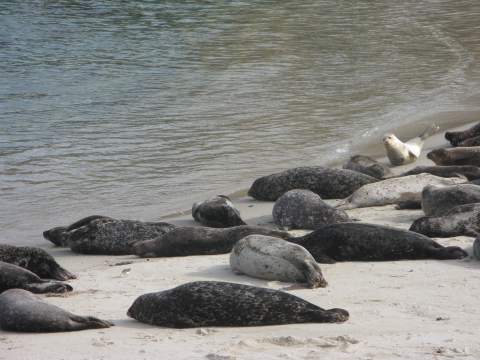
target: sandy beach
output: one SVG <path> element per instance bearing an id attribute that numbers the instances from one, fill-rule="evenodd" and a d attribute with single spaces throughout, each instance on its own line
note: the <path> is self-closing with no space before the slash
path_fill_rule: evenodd
<path id="1" fill-rule="evenodd" d="M 0 360 L 32 359 L 207 359 L 212 360 L 245 359 L 439 359 L 446 358 L 479 359 L 478 327 L 480 323 L 480 310 L 477 305 L 480 294 L 480 263 L 470 257 L 460 261 L 439 261 L 433 260 L 378 262 L 348 262 L 320 266 L 329 284 L 327 288 L 310 289 L 293 287 L 289 283 L 270 282 L 233 274 L 228 263 L 229 255 L 142 259 L 132 256 L 90 256 L 74 254 L 68 249 L 55 248 L 42 239 L 39 233 L 39 245 L 53 254 L 61 265 L 78 275 L 78 280 L 69 281 L 75 291 L 65 296 L 47 296 L 47 301 L 80 315 L 91 315 L 115 322 L 115 326 L 109 329 L 47 334 L 20 334 L 0 331 Z M 342 324 L 307 324 L 244 328 L 209 328 L 178 330 L 145 325 L 127 317 L 126 310 L 138 296 L 145 293 L 163 290 L 195 280 L 220 280 L 284 290 L 325 308 L 339 307 L 350 311 L 350 319 Z M 423 215 L 421 210 L 395 210 L 393 205 L 349 210 L 349 215 L 364 222 L 388 225 L 407 229 L 415 219 Z M 245 196 L 233 200 L 247 223 L 273 226 L 271 214 L 273 203 L 256 201 Z M 418 165 L 433 163 L 424 157 L 429 147 L 447 146 L 442 132 L 428 139 L 421 159 L 414 164 L 393 169 L 397 173 Z M 473 238 L 456 237 L 447 239 L 437 239 L 442 245 L 459 245 L 471 254 Z M 195 224 L 189 214 L 166 220 L 176 224 Z"/>

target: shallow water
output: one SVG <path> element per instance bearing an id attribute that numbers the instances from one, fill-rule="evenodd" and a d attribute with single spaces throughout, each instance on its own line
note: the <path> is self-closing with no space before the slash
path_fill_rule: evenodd
<path id="1" fill-rule="evenodd" d="M 478 102 L 467 98 L 480 94 L 480 2 L 460 0 L 400 1 L 310 1 L 294 2 L 262 1 L 102 1 L 98 0 L 0 1 L 0 226 L 3 241 L 14 243 L 43 243 L 40 232 L 49 227 L 68 223 L 89 214 L 103 214 L 115 217 L 150 220 L 191 206 L 192 199 L 199 200 L 214 194 L 247 187 L 254 178 L 281 169 L 300 165 L 327 164 L 358 149 L 358 144 L 374 144 L 385 131 L 396 129 L 407 134 L 410 126 L 447 111 L 458 115 L 442 119 L 444 127 L 465 121 L 461 111 L 479 112 Z"/>

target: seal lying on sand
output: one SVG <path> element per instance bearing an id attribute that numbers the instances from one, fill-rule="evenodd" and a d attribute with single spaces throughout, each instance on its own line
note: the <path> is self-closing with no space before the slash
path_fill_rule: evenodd
<path id="1" fill-rule="evenodd" d="M 0 295 L 0 327 L 4 330 L 24 332 L 53 332 L 74 331 L 88 329 L 108 328 L 114 324 L 92 317 L 84 317 L 72 314 L 56 306 L 49 304 L 38 297 L 27 291 L 20 289 L 11 289 L 4 292 Z"/>
<path id="2" fill-rule="evenodd" d="M 415 175 L 422 173 L 428 173 L 436 176 L 448 178 L 451 177 L 460 177 L 465 176 L 468 180 L 472 180 L 480 178 L 480 167 L 474 166 L 470 166 L 466 165 L 464 166 L 419 166 L 401 174 L 400 176 L 404 176 Z"/>
<path id="3" fill-rule="evenodd" d="M 433 124 L 426 129 L 422 134 L 404 143 L 398 139 L 395 135 L 391 134 L 385 136 L 383 140 L 390 163 L 395 166 L 411 163 L 417 160 L 423 147 L 425 139 L 432 135 L 440 129 L 437 125 Z"/>
<path id="4" fill-rule="evenodd" d="M 324 263 L 334 263 L 338 261 L 381 261 L 411 259 L 459 259 L 464 257 L 468 254 L 459 247 L 444 247 L 426 236 L 410 231 L 372 224 L 358 223 L 341 223 L 324 226 L 305 236 L 296 238 L 291 241 L 302 246 L 311 253 L 317 262 Z"/>
<path id="5" fill-rule="evenodd" d="M 70 285 L 60 282 L 52 280 L 42 280 L 37 275 L 26 269 L 12 264 L 0 261 L 0 293 L 8 289 L 17 288 L 24 289 L 36 293 L 62 293 L 74 290 Z"/>
<path id="6" fill-rule="evenodd" d="M 249 235 L 255 234 L 264 235 L 286 239 L 293 237 L 287 232 L 256 226 L 243 225 L 238 227 L 224 228 L 186 227 L 179 227 L 155 239 L 134 243 L 133 248 L 134 254 L 143 257 L 165 257 L 178 256 L 201 255 L 210 255 L 228 253 L 239 240 Z"/>
<path id="7" fill-rule="evenodd" d="M 155 238 L 162 235 L 175 228 L 173 225 L 163 222 L 145 222 L 129 220 L 120 220 L 105 218 L 99 218 L 91 221 L 84 225 L 69 232 L 69 245 L 72 251 L 85 254 L 125 255 L 126 254 L 133 254 L 131 246 L 134 242 Z"/>
<path id="8" fill-rule="evenodd" d="M 461 205 L 452 208 L 444 214 L 440 216 L 428 216 L 420 218 L 414 221 L 409 230 L 431 237 L 437 237 L 470 236 L 476 237 L 479 232 L 480 234 L 480 203 L 473 203 L 469 204 Z"/>
<path id="9" fill-rule="evenodd" d="M 195 220 L 196 221 L 206 226 L 210 227 L 221 228 L 237 226 L 246 224 L 241 218 L 239 210 L 235 208 L 234 204 L 231 202 L 230 198 L 224 195 L 219 195 L 199 203 L 194 203 L 192 209 L 192 215 Z"/>
<path id="10" fill-rule="evenodd" d="M 426 216 L 439 216 L 445 214 L 453 208 L 460 205 L 480 202 L 480 186 L 471 184 L 462 184 L 444 187 L 430 186 L 426 186 L 422 192 L 422 208 Z"/>
<path id="11" fill-rule="evenodd" d="M 442 186 L 452 185 L 466 182 L 466 179 L 454 178 L 445 178 L 427 174 L 420 174 L 394 178 L 387 179 L 376 183 L 364 185 L 336 207 L 342 209 L 349 209 L 362 207 L 379 206 L 397 203 L 401 201 L 405 201 L 405 194 L 409 194 L 409 201 L 417 200 L 419 203 L 421 199 L 421 193 L 424 187 L 431 184 Z"/>
<path id="12" fill-rule="evenodd" d="M 300 190 L 296 189 L 287 192 L 277 199 L 274 206 L 272 213 L 275 224 L 284 228 L 299 229 L 314 229 L 320 226 L 333 223 L 350 221 L 349 216 L 342 210 L 336 209 L 324 202 L 320 196 L 308 190 Z"/>
<path id="13" fill-rule="evenodd" d="M 356 155 L 351 157 L 349 161 L 343 165 L 343 168 L 359 172 L 373 177 L 378 179 L 382 179 L 391 176 L 392 174 L 391 170 L 386 166 L 371 158 L 367 156 L 360 155 Z"/>
<path id="14" fill-rule="evenodd" d="M 317 263 L 310 253 L 302 247 L 278 238 L 271 237 L 260 235 L 249 235 L 236 243 L 230 255 L 230 265 L 233 271 L 238 273 L 243 274 L 257 278 L 290 282 L 306 283 L 311 288 L 328 286 Z"/>
<path id="15" fill-rule="evenodd" d="M 287 191 L 295 189 L 307 189 L 319 195 L 324 199 L 345 198 L 362 186 L 366 184 L 378 181 L 378 179 L 372 177 L 352 170 L 327 168 L 323 167 L 299 167 L 259 178 L 255 180 L 248 192 L 248 195 L 258 200 L 275 201 Z"/>
<path id="16" fill-rule="evenodd" d="M 325 310 L 298 297 L 281 291 L 245 285 L 224 282 L 210 281 L 198 281 L 181 285 L 175 288 L 161 292 L 146 294 L 138 297 L 128 311 L 127 315 L 141 322 L 154 325 L 177 328 L 186 328 L 206 326 L 259 326 L 314 322 L 320 323 L 324 322 L 333 323 L 346 321 L 349 316 L 348 311 L 341 309 L 335 309 Z"/>
<path id="17" fill-rule="evenodd" d="M 27 269 L 44 279 L 67 280 L 76 278 L 76 276 L 60 266 L 51 255 L 48 254 L 45 250 L 32 247 L 19 247 L 2 244 L 0 246 L 0 261 L 10 263 Z"/>
<path id="18" fill-rule="evenodd" d="M 480 146 L 475 147 L 459 147 L 448 149 L 438 149 L 430 151 L 427 155 L 427 159 L 428 158 L 438 165 L 467 165 L 480 166 Z"/>
<path id="19" fill-rule="evenodd" d="M 464 131 L 450 132 L 446 132 L 445 134 L 445 138 L 450 142 L 452 146 L 457 146 L 462 142 L 470 138 L 473 138 L 477 136 L 480 136 L 480 123 L 479 123 Z"/>

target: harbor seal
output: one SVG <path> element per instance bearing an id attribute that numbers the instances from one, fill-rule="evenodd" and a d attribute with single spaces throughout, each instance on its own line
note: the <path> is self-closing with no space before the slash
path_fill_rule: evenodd
<path id="1" fill-rule="evenodd" d="M 480 166 L 480 145 L 475 147 L 459 147 L 447 149 L 442 148 L 433 150 L 427 154 L 427 158 L 428 158 L 438 165 L 465 165 Z"/>
<path id="2" fill-rule="evenodd" d="M 380 206 L 397 203 L 405 200 L 405 194 L 408 194 L 408 201 L 421 201 L 421 194 L 424 187 L 431 184 L 442 186 L 452 185 L 466 182 L 466 179 L 456 178 L 447 178 L 439 177 L 432 175 L 423 173 L 421 174 L 387 179 L 376 183 L 364 185 L 341 203 L 336 206 L 340 209 L 350 209 L 363 207 Z"/>
<path id="3" fill-rule="evenodd" d="M 90 221 L 85 225 L 77 228 L 69 232 L 69 245 L 71 250 L 78 253 L 87 254 L 120 255 L 132 254 L 132 244 L 136 242 L 158 237 L 172 230 L 176 226 L 163 222 L 145 222 L 129 220 L 119 220 L 107 218 L 101 218 Z"/>
<path id="4" fill-rule="evenodd" d="M 432 135 L 440 129 L 436 124 L 432 124 L 420 135 L 404 143 L 393 134 L 389 134 L 384 137 L 383 140 L 386 150 L 388 159 L 393 166 L 397 166 L 411 163 L 417 160 L 422 150 L 425 139 Z"/>
<path id="5" fill-rule="evenodd" d="M 18 288 L 27 290 L 36 293 L 63 293 L 74 290 L 70 285 L 60 282 L 52 280 L 42 280 L 37 275 L 30 271 L 21 267 L 8 263 L 0 261 L 0 293 L 12 288 Z"/>
<path id="6" fill-rule="evenodd" d="M 320 196 L 309 190 L 303 190 L 295 189 L 287 192 L 278 198 L 273 207 L 272 214 L 275 224 L 287 229 L 314 229 L 320 226 L 332 223 L 351 221 L 349 217 L 345 211 L 333 207 L 324 202 Z"/>
<path id="7" fill-rule="evenodd" d="M 94 329 L 107 328 L 113 325 L 110 322 L 101 320 L 94 317 L 86 317 L 75 315 L 44 301 L 37 296 L 23 289 L 11 289 L 0 294 L 0 327 L 4 330 L 22 332 L 55 332 L 74 331 L 88 329 Z"/>
<path id="8" fill-rule="evenodd" d="M 466 204 L 480 202 L 480 186 L 466 183 L 467 184 L 463 184 L 443 187 L 439 187 L 430 185 L 425 187 L 422 192 L 422 208 L 426 216 L 439 216 L 445 214 L 456 206 Z"/>
<path id="9" fill-rule="evenodd" d="M 480 136 L 480 123 L 477 124 L 464 131 L 456 131 L 446 132 L 445 135 L 446 140 L 450 142 L 452 146 L 457 146 L 462 142 L 470 138 L 473 138 L 477 136 Z"/>
<path id="10" fill-rule="evenodd" d="M 348 196 L 363 185 L 379 181 L 375 178 L 352 170 L 320 167 L 298 167 L 256 179 L 248 191 L 248 195 L 258 200 L 275 201 L 287 191 L 295 189 L 304 189 L 309 190 L 319 195 L 324 199 L 340 198 L 344 198 Z"/>
<path id="11" fill-rule="evenodd" d="M 383 179 L 392 176 L 392 172 L 388 167 L 373 159 L 367 156 L 361 155 L 356 155 L 351 157 L 349 161 L 343 165 L 343 168 L 359 172 L 370 176 L 379 179 Z"/>
<path id="12" fill-rule="evenodd" d="M 480 136 L 476 136 L 476 137 L 469 138 L 463 141 L 458 144 L 459 147 L 465 147 L 480 146 Z"/>
<path id="13" fill-rule="evenodd" d="M 428 173 L 436 176 L 448 178 L 451 177 L 465 177 L 469 180 L 472 180 L 480 178 L 480 167 L 464 165 L 465 166 L 456 166 L 419 166 L 412 169 L 401 174 L 400 177 L 403 176 L 416 175 L 422 173 Z"/>
<path id="14" fill-rule="evenodd" d="M 431 237 L 440 237 L 469 236 L 476 237 L 479 232 L 480 234 L 480 203 L 472 203 L 453 207 L 443 215 L 435 216 L 428 216 L 417 219 L 412 224 L 409 230 Z"/>
<path id="15" fill-rule="evenodd" d="M 246 225 L 236 226 L 237 227 L 223 228 L 189 227 L 179 227 L 155 239 L 138 242 L 133 245 L 133 253 L 141 257 L 167 257 L 178 256 L 223 254 L 230 252 L 235 244 L 241 239 L 249 235 L 256 234 L 276 237 L 289 240 L 292 236 L 288 232 L 284 231 L 275 230 L 263 227 Z"/>
<path id="16" fill-rule="evenodd" d="M 205 226 L 217 228 L 221 228 L 237 226 L 246 224 L 241 218 L 239 210 L 236 209 L 230 198 L 224 195 L 219 195 L 199 203 L 194 203 L 192 207 L 192 215 L 195 220 Z"/>
<path id="17" fill-rule="evenodd" d="M 310 252 L 318 263 L 334 263 L 338 261 L 387 261 L 409 259 L 437 259 L 441 260 L 452 259 L 458 259 L 468 256 L 466 252 L 458 247 L 444 247 L 426 236 L 410 231 L 384 226 L 362 223 L 339 223 L 325 226 L 302 237 L 296 238 L 290 241 L 300 245 Z"/>
<path id="18" fill-rule="evenodd" d="M 334 323 L 346 321 L 349 317 L 348 311 L 341 309 L 334 309 L 326 310 L 293 295 L 281 291 L 233 283 L 213 281 L 197 281 L 181 285 L 169 290 L 142 295 L 136 299 L 128 311 L 127 315 L 141 322 L 153 325 L 177 328 L 187 328 L 207 326 L 259 326 L 314 322 L 319 323 Z"/>
<path id="19" fill-rule="evenodd" d="M 62 281 L 76 278 L 76 276 L 60 266 L 51 255 L 42 249 L 33 247 L 18 247 L 4 244 L 0 244 L 0 261 L 1 261 L 13 264 L 29 270 L 43 279 L 53 279 Z"/>
<path id="20" fill-rule="evenodd" d="M 327 283 L 323 276 L 320 268 L 310 253 L 302 247 L 278 238 L 260 235 L 249 235 L 236 243 L 230 255 L 230 264 L 231 268 L 234 272 L 261 279 L 305 283 L 311 288 L 320 287 L 326 287 Z"/>

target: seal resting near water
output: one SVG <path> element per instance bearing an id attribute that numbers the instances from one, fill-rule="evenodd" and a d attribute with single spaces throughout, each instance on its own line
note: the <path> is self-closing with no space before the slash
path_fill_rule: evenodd
<path id="1" fill-rule="evenodd" d="M 242 225 L 229 228 L 184 227 L 179 227 L 155 239 L 135 243 L 133 246 L 133 253 L 141 257 L 165 257 L 178 256 L 201 255 L 211 255 L 228 253 L 239 240 L 249 235 L 255 234 L 264 235 L 286 239 L 293 238 L 287 231 L 275 230 L 258 226 Z"/>
<path id="2" fill-rule="evenodd" d="M 290 241 L 300 245 L 310 252 L 318 263 L 334 263 L 338 261 L 387 261 L 409 259 L 436 259 L 440 260 L 453 259 L 460 259 L 468 255 L 460 247 L 444 247 L 426 236 L 410 231 L 384 226 L 361 223 L 339 223 L 325 226 L 302 237 L 296 238 Z"/>
<path id="3" fill-rule="evenodd" d="M 431 237 L 439 237 L 468 236 L 476 237 L 480 230 L 480 203 L 472 203 L 453 207 L 442 215 L 436 216 L 428 216 L 420 218 L 414 221 L 409 230 Z"/>
<path id="4" fill-rule="evenodd" d="M 427 159 L 428 158 L 438 165 L 465 165 L 480 166 L 480 146 L 473 147 L 459 147 L 447 149 L 438 149 L 430 151 L 427 155 Z"/>
<path id="5" fill-rule="evenodd" d="M 362 186 L 379 180 L 375 178 L 352 170 L 320 167 L 298 167 L 256 179 L 248 191 L 248 195 L 258 200 L 272 201 L 276 200 L 287 191 L 295 189 L 304 189 L 312 191 L 325 199 L 345 198 Z"/>
<path id="6" fill-rule="evenodd" d="M 375 160 L 367 156 L 361 155 L 355 155 L 350 158 L 348 162 L 343 165 L 343 168 L 359 172 L 373 177 L 378 179 L 382 179 L 391 176 L 392 174 L 391 170 L 386 166 Z"/>
<path id="7" fill-rule="evenodd" d="M 425 187 L 422 192 L 422 208 L 426 216 L 439 216 L 445 214 L 453 208 L 459 205 L 474 203 L 480 203 L 480 186 L 466 183 L 468 184 L 463 184 L 443 187 L 439 187 L 430 185 Z"/>
<path id="8" fill-rule="evenodd" d="M 323 276 L 320 268 L 310 253 L 302 247 L 278 238 L 260 235 L 249 235 L 236 243 L 230 255 L 230 264 L 231 268 L 234 272 L 262 279 L 304 283 L 311 288 L 328 286 Z"/>
<path id="9" fill-rule="evenodd" d="M 480 136 L 480 123 L 477 124 L 464 131 L 458 131 L 446 132 L 445 135 L 446 140 L 450 142 L 452 146 L 458 146 L 461 142 L 465 141 L 470 138 L 474 138 L 475 137 Z"/>
<path id="10" fill-rule="evenodd" d="M 13 264 L 29 270 L 44 279 L 67 280 L 76 278 L 76 276 L 60 266 L 51 255 L 42 249 L 33 247 L 18 247 L 4 244 L 0 244 L 0 261 L 1 261 Z"/>
<path id="11" fill-rule="evenodd" d="M 333 223 L 351 221 L 349 217 L 345 211 L 333 207 L 324 202 L 320 196 L 309 190 L 302 190 L 296 189 L 287 192 L 278 198 L 273 207 L 272 214 L 275 224 L 287 229 L 314 229 L 320 226 Z"/>
<path id="12" fill-rule="evenodd" d="M 400 177 L 403 176 L 416 175 L 422 173 L 428 173 L 436 176 L 449 178 L 450 177 L 460 177 L 465 176 L 468 180 L 472 180 L 480 178 L 480 167 L 464 165 L 464 166 L 453 166 L 418 166 L 408 171 L 401 174 Z"/>
<path id="13" fill-rule="evenodd" d="M 56 306 L 49 304 L 30 292 L 20 289 L 11 289 L 0 294 L 0 326 L 3 330 L 23 332 L 55 332 L 74 331 L 88 329 L 94 329 L 107 328 L 114 325 L 108 322 L 93 317 L 87 317 L 75 315 L 64 310 Z"/>
<path id="14" fill-rule="evenodd" d="M 221 228 L 237 226 L 246 224 L 241 218 L 239 210 L 235 208 L 234 204 L 231 202 L 230 198 L 224 195 L 219 195 L 199 203 L 194 203 L 192 207 L 192 215 L 195 220 L 205 226 L 217 228 Z"/>
<path id="15" fill-rule="evenodd" d="M 374 206 L 380 206 L 397 203 L 406 200 L 406 193 L 409 201 L 421 201 L 421 194 L 424 187 L 431 184 L 442 186 L 452 185 L 466 182 L 466 179 L 454 178 L 445 178 L 423 173 L 421 174 L 387 179 L 371 184 L 365 185 L 359 189 L 337 206 L 337 208 L 344 209 L 349 209 Z"/>
<path id="16" fill-rule="evenodd" d="M 440 129 L 436 124 L 432 124 L 420 135 L 404 143 L 401 141 L 393 134 L 386 135 L 383 139 L 389 161 L 392 165 L 397 166 L 411 163 L 417 160 L 422 150 L 425 139 L 432 135 Z"/>
<path id="17" fill-rule="evenodd" d="M 141 322 L 153 325 L 177 328 L 187 328 L 207 326 L 255 326 L 276 325 L 298 323 L 333 323 L 346 321 L 349 317 L 348 311 L 341 309 L 332 309 L 326 310 L 293 295 L 281 291 L 233 283 L 212 281 L 198 281 L 181 285 L 172 289 L 143 295 L 137 298 L 128 311 L 127 315 Z"/>

